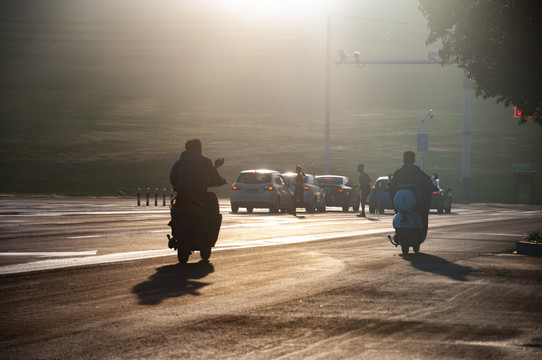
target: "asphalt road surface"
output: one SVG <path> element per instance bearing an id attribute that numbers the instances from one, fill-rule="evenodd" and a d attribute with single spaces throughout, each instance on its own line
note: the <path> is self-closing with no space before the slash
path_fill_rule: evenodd
<path id="1" fill-rule="evenodd" d="M 220 204 L 224 219 L 220 237 L 209 262 L 202 262 L 196 252 L 185 265 L 178 264 L 175 252 L 167 248 L 169 212 L 166 206 L 137 207 L 132 200 L 104 199 L 37 199 L 0 197 L 0 359 L 437 359 L 542 359 L 542 258 L 515 254 L 515 243 L 529 231 L 542 227 L 542 207 L 515 205 L 454 205 L 451 215 L 431 213 L 429 235 L 419 254 L 405 256 L 385 238 L 391 232 L 392 213 L 369 215 L 366 220 L 330 207 L 326 213 L 270 214 L 266 211 L 232 214 L 226 201 Z"/>

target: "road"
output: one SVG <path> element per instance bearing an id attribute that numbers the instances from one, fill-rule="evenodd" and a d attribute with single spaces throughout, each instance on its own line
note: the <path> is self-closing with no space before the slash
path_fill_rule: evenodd
<path id="1" fill-rule="evenodd" d="M 515 241 L 542 225 L 542 207 L 480 204 L 455 205 L 451 215 L 430 214 L 429 236 L 418 255 L 403 256 L 384 236 L 391 233 L 392 213 L 370 215 L 366 220 L 332 207 L 327 213 L 270 214 L 265 211 L 231 214 L 226 202 L 220 204 L 224 219 L 220 237 L 209 262 L 200 261 L 198 253 L 192 255 L 188 264 L 178 265 L 175 253 L 167 248 L 168 208 L 163 206 L 137 207 L 133 200 L 103 199 L 2 198 L 0 204 L 0 358 L 11 359 L 350 359 L 370 358 L 385 359 L 542 359 L 542 258 L 515 254 Z"/>

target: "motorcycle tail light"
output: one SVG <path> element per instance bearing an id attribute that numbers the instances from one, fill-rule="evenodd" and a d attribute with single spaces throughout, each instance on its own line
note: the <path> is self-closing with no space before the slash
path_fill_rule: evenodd
<path id="1" fill-rule="evenodd" d="M 433 191 L 433 194 L 438 194 L 438 191 Z"/>

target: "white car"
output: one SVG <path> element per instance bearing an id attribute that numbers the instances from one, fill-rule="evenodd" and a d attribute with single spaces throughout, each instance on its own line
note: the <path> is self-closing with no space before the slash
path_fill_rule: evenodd
<path id="1" fill-rule="evenodd" d="M 277 213 L 280 209 L 284 212 L 292 210 L 293 201 L 289 186 L 285 181 L 280 172 L 273 170 L 260 169 L 258 170 L 246 170 L 239 173 L 231 189 L 230 200 L 232 212 L 237 213 L 240 207 L 246 208 L 248 213 L 252 212 L 254 208 L 268 208 L 270 212 Z"/>
<path id="2" fill-rule="evenodd" d="M 326 209 L 326 204 L 325 193 L 316 180 L 313 174 L 305 174 L 304 179 L 304 183 L 303 185 L 304 189 L 303 194 L 304 204 L 297 203 L 295 207 L 304 207 L 307 212 L 314 212 L 317 210 L 323 213 Z M 282 174 L 285 179 L 290 185 L 290 190 L 293 197 L 295 190 L 295 179 L 297 175 L 296 173 L 286 173 Z"/>

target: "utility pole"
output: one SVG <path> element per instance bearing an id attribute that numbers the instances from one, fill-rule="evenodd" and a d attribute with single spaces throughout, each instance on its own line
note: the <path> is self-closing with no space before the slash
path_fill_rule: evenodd
<path id="1" fill-rule="evenodd" d="M 324 152 L 324 174 L 330 174 L 330 78 L 331 56 L 331 18 L 330 15 L 327 19 L 327 31 L 326 54 L 326 59 L 325 98 L 325 109 Z"/>
<path id="2" fill-rule="evenodd" d="M 463 198 L 463 203 L 467 204 L 470 203 L 470 143 L 471 131 L 470 110 L 471 88 L 471 81 L 464 72 L 463 85 L 463 113 L 462 136 L 462 162 L 461 179 Z"/>

